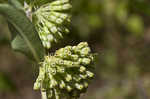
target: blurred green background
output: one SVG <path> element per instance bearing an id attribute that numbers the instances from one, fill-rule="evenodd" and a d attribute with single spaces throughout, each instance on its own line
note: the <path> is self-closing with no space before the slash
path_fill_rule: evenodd
<path id="1" fill-rule="evenodd" d="M 51 50 L 57 49 L 66 45 L 73 45 L 77 44 L 81 41 L 87 41 L 92 49 L 92 51 L 98 54 L 95 65 L 95 78 L 89 87 L 86 94 L 82 95 L 80 99 L 150 99 L 150 1 L 148 0 L 72 0 L 73 7 L 72 12 L 72 24 L 70 28 L 71 31 L 70 34 L 65 37 L 65 39 L 58 43 L 56 47 Z M 11 48 L 9 43 L 11 35 L 9 33 L 8 27 L 6 21 L 4 17 L 0 16 L 0 99 L 40 99 L 40 93 L 33 91 L 32 87 L 37 75 L 38 71 L 36 65 L 31 63 L 25 56 L 19 53 L 14 52 Z"/>

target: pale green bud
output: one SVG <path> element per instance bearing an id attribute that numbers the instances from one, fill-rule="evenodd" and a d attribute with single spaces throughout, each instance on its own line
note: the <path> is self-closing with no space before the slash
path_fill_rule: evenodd
<path id="1" fill-rule="evenodd" d="M 55 75 L 57 72 L 55 68 L 49 68 L 48 72 L 49 71 L 52 75 Z"/>
<path id="2" fill-rule="evenodd" d="M 77 89 L 82 90 L 83 89 L 83 85 L 76 83 L 75 86 Z"/>
<path id="3" fill-rule="evenodd" d="M 89 78 L 90 76 L 90 78 L 94 77 L 94 74 L 92 72 L 88 71 L 86 71 L 86 72 Z"/>
<path id="4" fill-rule="evenodd" d="M 58 32 L 58 34 L 62 39 L 63 37 L 63 36 L 61 32 Z"/>
<path id="5" fill-rule="evenodd" d="M 85 47 L 87 48 L 83 48 L 80 52 L 81 56 L 83 57 L 88 56 L 88 55 L 91 51 L 89 47 Z"/>
<path id="6" fill-rule="evenodd" d="M 51 47 L 51 43 L 47 41 L 46 43 L 45 41 L 45 47 L 49 49 Z"/>
<path id="7" fill-rule="evenodd" d="M 81 77 L 77 76 L 79 75 L 74 75 L 73 79 L 77 82 L 81 81 Z"/>
<path id="8" fill-rule="evenodd" d="M 58 5 L 49 5 L 47 8 L 46 6 L 47 10 L 54 11 L 59 11 L 68 10 L 72 8 L 72 4 L 71 6 L 68 2 L 68 4 Z"/>
<path id="9" fill-rule="evenodd" d="M 62 73 L 66 72 L 65 71 L 65 68 L 63 67 L 57 66 L 57 72 Z"/>
<path id="10" fill-rule="evenodd" d="M 61 59 L 57 58 L 56 60 L 56 64 L 59 65 L 64 65 L 64 61 Z"/>
<path id="11" fill-rule="evenodd" d="M 68 0 L 55 0 L 57 1 L 53 1 L 50 5 L 61 5 L 65 3 L 68 3 L 70 1 Z"/>
<path id="12" fill-rule="evenodd" d="M 50 88 L 52 88 L 58 85 L 57 81 L 53 79 L 51 79 L 50 84 Z"/>
<path id="13" fill-rule="evenodd" d="M 58 32 L 57 31 L 57 29 L 54 25 L 50 30 L 54 33 Z"/>
<path id="14" fill-rule="evenodd" d="M 83 66 L 81 66 L 79 71 L 82 73 L 87 69 Z"/>
<path id="15" fill-rule="evenodd" d="M 67 10 L 71 8 L 72 8 L 72 4 L 71 6 L 68 2 L 68 4 L 64 4 L 62 7 L 63 10 Z"/>
<path id="16" fill-rule="evenodd" d="M 53 21 L 51 22 L 56 22 L 57 18 L 57 17 L 53 15 L 49 15 L 48 18 L 49 16 L 49 20 Z"/>
<path id="17" fill-rule="evenodd" d="M 71 60 L 76 61 L 80 58 L 79 57 L 78 55 L 71 55 L 70 58 L 71 56 Z"/>
<path id="18" fill-rule="evenodd" d="M 48 21 L 45 21 L 45 25 L 50 28 L 54 26 L 54 24 Z M 57 17 L 54 16 L 48 16 L 51 17 L 51 20 L 57 20 L 55 18 Z"/>
<path id="19" fill-rule="evenodd" d="M 34 85 L 33 89 L 35 90 L 39 90 L 41 86 L 40 82 L 36 82 L 35 84 L 34 82 Z"/>
<path id="20" fill-rule="evenodd" d="M 48 40 L 46 39 L 48 38 L 44 35 L 41 35 L 40 38 L 44 41 Z"/>
<path id="21" fill-rule="evenodd" d="M 65 48 L 63 48 L 61 49 L 57 51 L 56 50 L 55 56 L 63 59 L 69 59 L 71 56 L 71 51 Z"/>
<path id="22" fill-rule="evenodd" d="M 83 58 L 84 57 L 90 53 L 89 48 L 87 42 L 83 42 L 79 43 L 77 46 L 73 46 L 73 50 L 76 54 L 80 54 Z"/>
<path id="23" fill-rule="evenodd" d="M 75 62 L 64 60 L 64 65 L 68 67 L 79 67 L 79 62 Z"/>
<path id="24" fill-rule="evenodd" d="M 50 33 L 47 27 L 43 27 L 44 33 L 49 34 Z"/>
<path id="25" fill-rule="evenodd" d="M 61 89 L 62 89 L 66 87 L 66 84 L 65 83 L 62 79 L 59 85 Z"/>
<path id="26" fill-rule="evenodd" d="M 80 74 L 79 76 L 83 79 L 87 79 L 87 75 L 84 75 Z"/>
<path id="27" fill-rule="evenodd" d="M 54 38 L 52 34 L 48 34 L 47 37 L 47 38 L 49 42 L 53 42 L 54 40 Z"/>
<path id="28" fill-rule="evenodd" d="M 60 18 L 56 19 L 56 21 L 57 24 L 62 24 L 63 22 L 64 21 Z"/>
<path id="29" fill-rule="evenodd" d="M 91 63 L 91 59 L 87 58 L 81 58 L 80 57 L 79 62 L 84 65 L 89 65 Z"/>
<path id="30" fill-rule="evenodd" d="M 68 85 L 67 87 L 67 91 L 70 92 L 72 90 L 71 86 Z"/>
<path id="31" fill-rule="evenodd" d="M 66 78 L 67 83 L 68 82 L 72 80 L 72 76 L 69 74 L 67 74 L 65 80 Z"/>
<path id="32" fill-rule="evenodd" d="M 88 47 L 88 43 L 86 42 L 82 42 L 77 45 L 77 49 L 81 49 L 87 47 Z"/>
<path id="33" fill-rule="evenodd" d="M 65 28 L 64 31 L 65 33 L 69 33 L 69 29 Z"/>

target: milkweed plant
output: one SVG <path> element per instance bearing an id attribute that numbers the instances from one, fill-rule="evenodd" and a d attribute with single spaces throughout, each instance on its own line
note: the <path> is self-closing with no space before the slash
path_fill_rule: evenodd
<path id="1" fill-rule="evenodd" d="M 70 0 L 18 0 L 20 1 L 14 0 L 0 0 L 0 14 L 5 17 L 8 24 L 9 29 L 12 34 L 11 44 L 12 48 L 16 51 L 22 52 L 32 60 L 39 64 L 39 73 L 34 85 L 33 90 L 40 90 L 41 92 L 42 99 L 78 99 L 82 93 L 86 92 L 86 88 L 87 89 L 90 82 L 94 77 L 94 73 L 91 71 L 93 70 L 94 54 L 92 54 L 87 42 L 81 42 L 77 45 L 73 46 L 68 46 L 59 49 L 54 52 L 56 53 L 51 54 L 50 51 L 53 46 L 62 40 L 64 35 L 69 33 L 69 27 L 71 20 L 71 13 L 70 13 L 72 6 Z"/>

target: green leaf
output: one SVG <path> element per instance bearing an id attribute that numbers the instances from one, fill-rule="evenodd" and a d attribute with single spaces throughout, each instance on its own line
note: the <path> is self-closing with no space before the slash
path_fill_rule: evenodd
<path id="1" fill-rule="evenodd" d="M 11 31 L 11 41 L 13 41 L 13 40 L 17 35 L 18 33 L 14 26 L 8 21 L 7 24 L 8 22 L 8 26 L 10 33 Z"/>
<path id="2" fill-rule="evenodd" d="M 16 32 L 11 34 L 14 34 L 17 32 L 17 36 L 15 37 L 15 34 L 14 36 L 15 38 L 13 40 L 11 44 L 13 49 L 15 50 L 23 53 L 31 58 L 32 58 L 37 61 L 41 61 L 39 60 L 42 59 L 45 53 L 45 51 L 39 38 L 37 32 L 34 27 L 32 23 L 30 21 L 26 16 L 24 12 L 16 7 L 13 6 L 8 4 L 0 4 L 0 12 L 7 20 L 12 27 L 11 32 Z"/>
<path id="3" fill-rule="evenodd" d="M 8 0 L 8 3 L 21 10 L 23 10 L 23 5 L 19 2 L 16 0 Z"/>

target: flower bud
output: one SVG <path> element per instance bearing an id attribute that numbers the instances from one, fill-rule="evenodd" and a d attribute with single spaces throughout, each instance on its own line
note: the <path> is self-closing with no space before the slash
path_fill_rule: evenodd
<path id="1" fill-rule="evenodd" d="M 69 93 L 72 89 L 70 86 L 67 86 L 67 90 Z"/>
<path id="2" fill-rule="evenodd" d="M 93 76 L 94 78 L 94 74 L 92 72 L 88 71 L 86 71 L 88 77 L 92 78 Z"/>
<path id="3" fill-rule="evenodd" d="M 67 83 L 68 82 L 72 80 L 72 76 L 69 74 L 67 74 L 65 80 L 66 78 Z"/>
<path id="4" fill-rule="evenodd" d="M 34 88 L 32 89 L 36 90 L 39 90 L 41 85 L 39 82 L 35 82 L 37 83 L 34 83 Z"/>
<path id="5" fill-rule="evenodd" d="M 77 89 L 82 90 L 83 89 L 83 85 L 76 83 L 75 85 Z"/>
<path id="6" fill-rule="evenodd" d="M 87 69 L 83 66 L 81 66 L 79 71 L 82 73 Z"/>
<path id="7" fill-rule="evenodd" d="M 68 11 L 72 8 L 71 3 L 70 5 L 69 0 L 55 0 L 57 1 L 53 1 L 49 3 L 45 4 L 37 9 L 36 10 L 33 15 L 33 19 L 32 19 L 41 40 L 43 45 L 45 48 L 50 49 L 53 42 L 57 43 L 59 39 L 63 38 L 63 34 L 66 33 L 70 32 L 69 31 L 66 27 L 69 23 L 70 25 L 70 18 L 71 18 Z"/>
<path id="8" fill-rule="evenodd" d="M 47 90 L 49 93 L 51 89 L 51 98 L 58 99 L 62 96 L 64 96 L 64 98 L 67 98 L 69 96 L 72 98 L 77 98 L 79 97 L 81 93 L 85 92 L 85 91 L 88 87 L 89 81 L 94 77 L 94 73 L 91 72 L 91 65 L 93 61 L 93 54 L 90 53 L 90 51 L 88 51 L 88 55 L 82 57 L 79 50 L 77 52 L 76 48 L 81 50 L 88 47 L 87 44 L 88 43 L 82 43 L 75 46 L 68 46 L 64 48 L 58 49 L 54 54 L 54 56 L 45 56 L 44 60 L 45 61 L 41 62 L 40 71 L 39 75 L 34 85 L 34 89 L 37 90 L 42 86 L 40 85 L 44 86 L 44 90 Z"/>
<path id="9" fill-rule="evenodd" d="M 80 57 L 79 62 L 84 65 L 89 65 L 91 63 L 91 59 L 87 58 L 81 58 Z"/>
<path id="10" fill-rule="evenodd" d="M 61 5 L 65 3 L 68 3 L 70 1 L 68 0 L 56 0 L 56 1 L 51 3 L 51 5 Z"/>
<path id="11" fill-rule="evenodd" d="M 59 85 L 61 89 L 65 88 L 66 85 L 65 84 L 63 80 L 61 80 L 60 85 Z"/>

